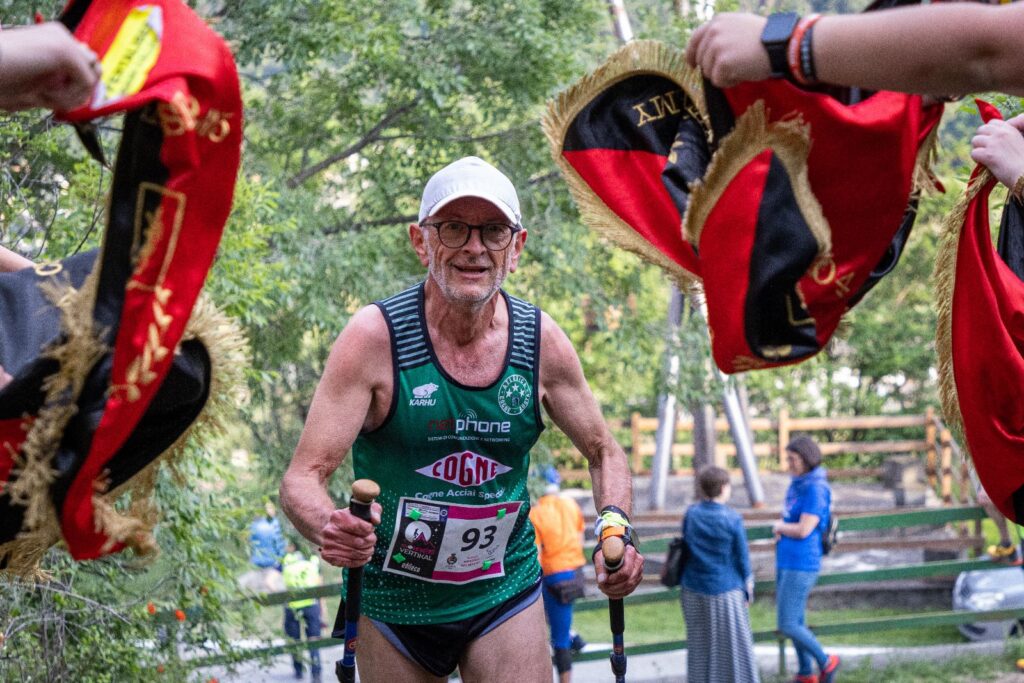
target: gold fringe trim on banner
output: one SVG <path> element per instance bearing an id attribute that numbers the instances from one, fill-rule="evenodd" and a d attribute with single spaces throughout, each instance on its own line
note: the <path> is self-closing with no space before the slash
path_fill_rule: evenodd
<path id="1" fill-rule="evenodd" d="M 43 357 L 55 360 L 59 366 L 57 372 L 44 380 L 42 388 L 45 393 L 44 403 L 28 432 L 15 461 L 10 484 L 6 489 L 12 503 L 26 508 L 23 526 L 24 531 L 31 532 L 56 523 L 56 514 L 49 496 L 49 488 L 55 478 L 52 463 L 68 422 L 77 412 L 77 401 L 89 372 L 107 350 L 93 324 L 92 313 L 98 279 L 98 268 L 86 278 L 81 290 L 75 290 L 68 282 L 54 278 L 40 282 L 40 288 L 61 312 L 61 324 L 65 339 L 64 343 L 43 351 Z"/>
<path id="2" fill-rule="evenodd" d="M 820 204 L 811 190 L 807 173 L 807 161 L 811 146 L 809 125 L 797 117 L 769 124 L 764 102 L 760 100 L 751 105 L 737 120 L 735 127 L 722 141 L 701 181 L 693 184 L 689 204 L 683 220 L 686 238 L 691 244 L 698 245 L 707 219 L 729 184 L 755 157 L 766 149 L 770 149 L 783 165 L 788 173 L 796 202 L 818 246 L 817 260 L 831 255 L 831 231 Z"/>
<path id="3" fill-rule="evenodd" d="M 47 550 L 61 539 L 55 516 L 51 518 L 35 531 L 22 532 L 13 540 L 0 545 L 0 575 L 6 574 L 32 581 L 48 581 L 50 577 L 49 573 L 40 569 L 39 565 Z"/>
<path id="4" fill-rule="evenodd" d="M 657 41 L 642 40 L 627 44 L 611 55 L 605 63 L 550 101 L 542 120 L 542 126 L 549 143 L 553 158 L 560 169 L 580 212 L 583 222 L 594 231 L 669 273 L 682 289 L 697 277 L 650 244 L 602 201 L 563 156 L 565 136 L 580 111 L 602 92 L 627 78 L 641 74 L 654 74 L 671 80 L 680 86 L 690 102 L 689 112 L 701 122 L 706 131 L 711 128 L 704 104 L 703 88 L 700 73 L 686 64 L 684 52 Z"/>
<path id="5" fill-rule="evenodd" d="M 938 134 L 941 123 L 937 123 L 932 129 L 920 147 L 916 158 L 913 179 L 913 191 L 921 193 L 935 193 L 938 180 L 932 169 L 938 155 Z"/>
<path id="6" fill-rule="evenodd" d="M 940 399 L 947 424 L 954 437 L 961 445 L 965 453 L 970 457 L 970 448 L 964 434 L 963 421 L 954 374 L 952 352 L 952 309 L 957 263 L 957 255 L 968 208 L 973 200 L 992 177 L 989 171 L 983 168 L 980 174 L 972 180 L 943 223 L 939 247 L 933 274 L 937 318 L 936 331 L 936 349 Z"/>
<path id="7" fill-rule="evenodd" d="M 104 552 L 117 542 L 123 542 L 141 555 L 153 555 L 159 550 L 152 533 L 160 515 L 153 497 L 159 465 L 165 463 L 172 468 L 183 455 L 188 442 L 196 445 L 222 431 L 224 418 L 233 411 L 244 388 L 244 371 L 251 364 L 248 344 L 244 334 L 236 322 L 218 308 L 203 294 L 197 301 L 182 337 L 182 342 L 196 338 L 203 343 L 211 360 L 211 384 L 207 403 L 194 421 L 171 446 L 133 477 L 112 491 L 94 496 L 96 530 L 110 538 Z M 129 494 L 131 501 L 127 511 L 117 511 L 114 502 L 124 494 Z"/>

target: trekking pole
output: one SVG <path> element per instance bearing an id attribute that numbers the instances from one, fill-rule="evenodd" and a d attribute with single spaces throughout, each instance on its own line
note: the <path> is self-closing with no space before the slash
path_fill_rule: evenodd
<path id="1" fill-rule="evenodd" d="M 616 683 L 625 683 L 625 677 L 627 662 L 624 650 L 624 611 L 623 600 L 609 598 L 609 608 L 610 624 L 613 640 L 612 652 L 609 657 Z M 603 559 L 606 570 L 610 575 L 622 567 L 625 548 L 624 544 L 619 537 L 613 536 L 602 542 Z"/>
<path id="2" fill-rule="evenodd" d="M 344 649 L 343 658 L 336 662 L 335 672 L 340 683 L 355 683 L 355 659 L 358 634 L 358 623 L 361 609 L 360 602 L 363 567 L 348 568 L 346 586 L 344 615 L 345 619 L 344 636 Z M 359 479 L 353 483 L 349 506 L 351 513 L 359 519 L 371 521 L 371 504 L 380 494 L 380 486 L 370 479 Z"/>

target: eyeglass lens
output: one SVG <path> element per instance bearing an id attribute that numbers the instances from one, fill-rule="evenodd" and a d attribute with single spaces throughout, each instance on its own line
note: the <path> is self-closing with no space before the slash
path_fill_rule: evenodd
<path id="1" fill-rule="evenodd" d="M 460 248 L 469 242 L 471 229 L 476 229 L 480 231 L 481 239 L 485 247 L 491 250 L 501 250 L 507 247 L 511 240 L 514 228 L 506 224 L 496 223 L 477 225 L 473 225 L 458 221 L 446 221 L 435 224 L 442 244 L 449 248 Z"/>

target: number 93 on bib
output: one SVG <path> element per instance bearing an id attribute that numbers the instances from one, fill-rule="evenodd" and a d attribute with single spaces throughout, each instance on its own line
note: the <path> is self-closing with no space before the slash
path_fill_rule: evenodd
<path id="1" fill-rule="evenodd" d="M 509 539 L 519 514 L 522 503 L 517 501 L 478 506 L 439 502 L 403 497 L 399 502 L 395 529 L 383 567 L 384 571 L 429 582 L 461 584 L 505 575 L 504 558 Z"/>

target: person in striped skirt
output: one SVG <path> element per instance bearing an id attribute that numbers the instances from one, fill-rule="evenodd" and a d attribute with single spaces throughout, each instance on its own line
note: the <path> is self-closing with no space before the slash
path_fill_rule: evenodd
<path id="1" fill-rule="evenodd" d="M 740 515 L 726 504 L 732 494 L 728 471 L 719 467 L 707 467 L 698 474 L 698 490 L 705 500 L 689 507 L 683 521 L 685 561 L 681 579 L 681 600 L 687 635 L 687 680 L 691 683 L 758 683 L 759 675 L 753 645 L 748 608 L 753 596 L 753 579 L 745 532 Z"/>

